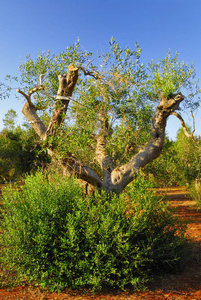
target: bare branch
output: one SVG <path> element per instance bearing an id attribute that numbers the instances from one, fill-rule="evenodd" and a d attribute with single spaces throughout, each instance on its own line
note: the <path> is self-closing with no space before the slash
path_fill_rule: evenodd
<path id="1" fill-rule="evenodd" d="M 31 101 L 31 95 L 37 91 L 42 90 L 44 89 L 43 82 L 42 84 L 42 79 L 44 75 L 45 74 L 41 74 L 39 77 L 39 81 L 40 85 L 28 91 L 27 94 L 19 89 L 15 90 L 19 93 L 23 95 L 26 99 L 29 105 L 32 105 L 30 106 L 35 107 L 33 103 Z"/>
<path id="2" fill-rule="evenodd" d="M 79 67 L 80 71 L 81 69 L 86 77 L 88 75 L 96 79 L 101 79 L 101 76 L 99 75 L 100 74 L 94 71 L 92 72 L 87 70 L 83 67 Z"/>
<path id="3" fill-rule="evenodd" d="M 28 95 L 30 96 L 34 93 L 36 92 L 44 89 L 43 82 L 42 84 L 42 79 L 44 75 L 45 74 L 41 74 L 39 77 L 39 82 L 40 84 L 34 88 L 28 91 Z"/>
<path id="4" fill-rule="evenodd" d="M 192 109 L 191 110 L 191 114 L 193 121 L 193 129 L 192 134 L 194 134 L 195 130 L 195 120 Z"/>
<path id="5" fill-rule="evenodd" d="M 24 92 L 19 89 L 18 89 L 15 91 L 23 95 L 26 99 L 29 105 L 30 105 L 34 106 L 32 102 L 31 101 L 30 96 L 24 93 Z"/>
<path id="6" fill-rule="evenodd" d="M 176 116 L 180 121 L 185 134 L 188 138 L 190 138 L 196 142 L 196 138 L 193 136 L 194 130 L 192 134 L 191 134 L 188 132 L 184 121 L 180 114 L 179 114 L 176 112 L 172 112 L 169 114 Z"/>
<path id="7" fill-rule="evenodd" d="M 41 74 L 39 78 L 40 87 L 41 86 L 43 86 L 42 79 L 45 75 L 46 74 Z"/>

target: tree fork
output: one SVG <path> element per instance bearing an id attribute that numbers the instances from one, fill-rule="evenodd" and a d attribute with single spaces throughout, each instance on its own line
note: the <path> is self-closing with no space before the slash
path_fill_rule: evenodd
<path id="1" fill-rule="evenodd" d="M 49 145 L 48 153 L 57 160 L 59 160 L 64 171 L 64 174 L 68 176 L 74 175 L 78 178 L 81 179 L 99 189 L 104 189 L 108 194 L 113 190 L 120 194 L 126 186 L 132 181 L 140 169 L 159 156 L 162 150 L 164 144 L 166 123 L 168 117 L 172 114 L 179 116 L 174 112 L 179 108 L 179 104 L 184 100 L 184 96 L 180 93 L 172 94 L 167 97 L 161 94 L 161 99 L 152 118 L 151 137 L 149 143 L 145 148 L 140 150 L 127 164 L 115 168 L 112 164 L 112 158 L 110 158 L 106 152 L 107 140 L 107 136 L 113 133 L 109 131 L 109 126 L 107 116 L 104 112 L 100 112 L 101 129 L 99 134 L 96 138 L 97 143 L 96 148 L 96 160 L 98 161 L 103 173 L 102 181 L 100 178 L 91 168 L 83 164 L 70 153 L 66 153 L 66 157 L 62 158 L 57 155 L 51 145 Z M 70 99 L 74 90 L 78 77 L 78 72 L 80 68 L 83 72 L 83 68 L 76 67 L 71 64 L 68 68 L 68 75 L 58 75 L 59 86 L 52 117 L 47 129 L 36 113 L 36 108 L 32 103 L 30 98 L 33 93 L 39 90 L 43 89 L 42 81 L 42 77 L 40 77 L 40 85 L 37 87 L 29 91 L 27 95 L 23 92 L 18 90 L 26 99 L 27 101 L 22 110 L 25 116 L 31 124 L 42 140 L 46 140 L 48 136 L 55 136 L 58 130 L 63 123 L 68 107 Z M 87 75 L 93 76 L 86 72 L 84 73 Z"/>

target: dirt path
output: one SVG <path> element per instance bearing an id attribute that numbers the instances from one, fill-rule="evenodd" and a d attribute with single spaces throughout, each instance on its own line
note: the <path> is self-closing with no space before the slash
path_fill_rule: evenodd
<path id="1" fill-rule="evenodd" d="M 178 275 L 167 275 L 162 279 L 158 279 L 155 283 L 150 286 L 148 291 L 131 293 L 126 292 L 116 293 L 106 293 L 98 294 L 94 297 L 90 295 L 71 291 L 65 292 L 59 294 L 55 293 L 42 293 L 39 288 L 33 288 L 32 286 L 22 287 L 17 287 L 10 291 L 6 291 L 5 289 L 0 289 L 0 300 L 6 299 L 21 300 L 44 300 L 48 299 L 63 300 L 65 299 L 74 300 L 90 299 L 101 300 L 140 299 L 165 299 L 172 300 L 187 299 L 192 300 L 197 299 L 201 299 L 201 210 L 198 211 L 195 204 L 195 201 L 190 200 L 186 191 L 182 187 L 172 188 L 168 190 L 164 189 L 160 189 L 159 193 L 166 194 L 172 206 L 177 207 L 176 214 L 183 219 L 187 219 L 189 222 L 187 232 L 188 234 L 194 241 L 192 249 L 194 256 L 188 263 L 186 271 Z"/>

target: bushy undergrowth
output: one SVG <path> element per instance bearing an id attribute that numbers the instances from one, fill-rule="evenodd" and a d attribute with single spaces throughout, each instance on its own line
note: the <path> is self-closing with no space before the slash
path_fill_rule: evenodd
<path id="1" fill-rule="evenodd" d="M 192 182 L 188 189 L 190 194 L 191 198 L 195 200 L 198 207 L 199 208 L 201 208 L 201 179 L 197 179 L 193 182 Z"/>
<path id="2" fill-rule="evenodd" d="M 81 190 L 74 180 L 51 175 L 51 179 L 39 173 L 34 176 L 28 176 L 21 191 L 12 191 L 11 187 L 3 191 L 3 233 L 1 237 L 1 263 L 8 268 L 16 270 L 20 277 L 30 282 L 35 282 L 52 290 L 61 290 L 68 287 L 75 288 L 89 287 L 97 291 L 105 286 L 123 289 L 128 286 L 141 289 L 154 274 L 161 274 L 161 272 L 172 272 L 179 269 L 184 265 L 186 241 L 184 237 L 184 226 L 173 217 L 166 204 L 149 189 L 149 184 L 141 175 L 121 196 L 112 195 L 110 199 L 104 193 L 93 196 L 83 197 Z"/>

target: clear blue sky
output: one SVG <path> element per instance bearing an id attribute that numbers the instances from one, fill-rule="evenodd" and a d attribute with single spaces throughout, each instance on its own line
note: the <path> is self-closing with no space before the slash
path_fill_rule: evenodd
<path id="1" fill-rule="evenodd" d="M 67 46 L 76 42 L 78 37 L 84 49 L 95 52 L 108 50 L 110 37 L 114 36 L 116 41 L 119 42 L 122 47 L 129 46 L 134 48 L 135 42 L 139 42 L 142 52 L 142 62 L 146 63 L 150 61 L 164 58 L 169 48 L 172 53 L 178 51 L 180 60 L 184 60 L 187 63 L 195 62 L 198 77 L 201 79 L 201 0 L 97 0 L 0 0 L 0 82 L 8 74 L 15 76 L 21 75 L 18 70 L 19 62 L 24 62 L 28 53 L 34 58 L 38 52 L 49 50 L 53 53 L 58 53 L 66 49 Z M 23 105 L 24 99 L 16 100 L 14 92 L 10 98 L 1 101 L 0 118 L 0 131 L 3 127 L 2 120 L 6 112 L 12 108 L 18 113 L 18 123 L 22 123 L 23 117 L 21 110 Z M 173 115 L 168 122 L 167 132 L 170 138 L 174 138 L 180 124 Z M 196 114 L 196 133 L 201 135 L 201 111 Z M 186 121 L 192 125 L 192 120 L 188 115 L 184 116 Z"/>

